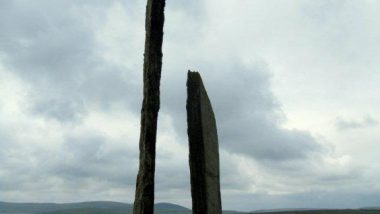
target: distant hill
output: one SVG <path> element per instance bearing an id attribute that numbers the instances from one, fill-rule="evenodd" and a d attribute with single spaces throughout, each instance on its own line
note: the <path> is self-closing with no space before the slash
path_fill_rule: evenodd
<path id="1" fill-rule="evenodd" d="M 95 201 L 93 202 L 69 203 L 16 203 L 0 202 L 0 214 L 132 214 L 133 205 L 126 203 L 103 201 Z M 305 210 L 298 209 L 266 210 L 254 211 L 248 213 L 255 214 L 380 214 L 380 209 L 377 207 L 370 207 L 359 209 L 329 210 Z M 175 204 L 167 203 L 157 203 L 155 206 L 155 214 L 190 214 L 192 213 L 190 209 Z M 223 211 L 223 214 L 242 214 L 245 212 L 227 211 Z"/>
<path id="2" fill-rule="evenodd" d="M 131 204 L 115 202 L 99 201 L 95 201 L 93 202 L 69 203 L 16 203 L 0 202 L 0 214 L 127 214 L 132 213 L 133 206 Z M 155 213 L 162 214 L 184 214 L 191 213 L 190 209 L 178 205 L 167 203 L 159 203 L 155 205 Z"/>
<path id="3" fill-rule="evenodd" d="M 70 203 L 14 203 L 0 202 L 0 214 L 131 214 L 133 207 L 131 204 L 115 202 L 99 201 L 92 202 Z M 155 214 L 190 214 L 193 212 L 191 210 L 185 207 L 179 205 L 168 203 L 157 203 L 155 206 Z M 242 212 L 230 211 L 223 211 L 223 214 L 237 214 Z"/>
<path id="4" fill-rule="evenodd" d="M 112 208 L 76 208 L 72 209 L 69 209 L 54 211 L 39 213 L 37 214 L 107 214 L 121 214 L 132 213 L 132 211 L 127 211 L 122 209 Z"/>
<path id="5" fill-rule="evenodd" d="M 364 207 L 360 209 L 371 210 L 380 210 L 380 207 Z"/>
<path id="6" fill-rule="evenodd" d="M 327 210 L 329 209 L 321 210 L 309 210 L 305 209 L 303 210 L 297 209 L 293 209 L 295 210 L 279 210 L 275 211 L 273 210 L 259 211 L 249 212 L 252 214 L 380 214 L 380 210 L 372 209 L 374 210 L 364 209 L 347 209 L 331 210 L 333 209 Z"/>
<path id="7" fill-rule="evenodd" d="M 69 210 L 92 209 L 115 210 L 119 210 L 128 211 L 132 210 L 132 205 L 130 204 L 116 202 L 98 201 L 92 202 L 70 203 L 64 203 L 60 204 L 56 203 L 16 203 L 0 202 L 0 214 L 5 213 L 20 213 L 31 214 L 50 213 Z"/>

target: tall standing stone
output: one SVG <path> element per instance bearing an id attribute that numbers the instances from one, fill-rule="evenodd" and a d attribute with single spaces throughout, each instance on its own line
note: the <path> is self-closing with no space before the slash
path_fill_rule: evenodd
<path id="1" fill-rule="evenodd" d="M 143 74 L 144 84 L 143 95 L 144 95 L 141 113 L 141 125 L 139 146 L 140 152 L 140 156 L 139 171 L 137 176 L 135 198 L 133 213 L 136 214 L 153 214 L 154 210 L 154 183 L 155 163 L 156 141 L 157 120 L 160 103 L 159 92 L 162 62 L 162 46 L 163 36 L 164 14 L 165 0 L 148 0 L 146 8 L 146 12 L 145 29 L 146 31 Z"/>
<path id="2" fill-rule="evenodd" d="M 222 214 L 219 174 L 219 155 L 217 129 L 213 110 L 211 104 L 199 73 L 188 71 L 187 90 L 188 95 L 187 102 L 187 118 L 188 128 L 189 148 L 190 152 L 189 159 L 191 178 L 192 208 L 194 214 Z"/>

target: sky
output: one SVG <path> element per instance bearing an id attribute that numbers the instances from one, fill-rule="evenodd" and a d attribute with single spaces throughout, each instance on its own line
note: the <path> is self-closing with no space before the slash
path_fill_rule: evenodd
<path id="1" fill-rule="evenodd" d="M 156 173 L 156 202 L 169 202 L 191 207 L 191 202 L 186 123 L 186 85 L 187 69 L 200 71 L 214 109 L 219 137 L 221 173 L 221 188 L 223 209 L 246 210 L 285 208 L 353 208 L 380 205 L 380 122 L 380 45 L 380 2 L 375 0 L 330 1 L 296 0 L 285 1 L 265 0 L 192 0 L 166 0 L 161 88 L 161 105 L 158 122 Z M 144 43 L 145 1 L 131 0 L 103 0 L 54 1 L 2 0 L 0 7 L 0 201 L 19 202 L 74 202 L 94 200 L 108 200 L 133 203 L 139 153 L 138 148 L 142 94 L 142 70 Z"/>

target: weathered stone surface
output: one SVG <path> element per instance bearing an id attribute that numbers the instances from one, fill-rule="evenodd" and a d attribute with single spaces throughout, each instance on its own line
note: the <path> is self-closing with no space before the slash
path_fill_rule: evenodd
<path id="1" fill-rule="evenodd" d="M 144 95 L 141 113 L 141 125 L 139 146 L 140 150 L 140 158 L 139 171 L 137 176 L 135 198 L 133 213 L 136 214 L 153 214 L 154 210 L 154 184 L 155 162 L 156 142 L 157 118 L 160 104 L 159 91 L 162 62 L 162 44 L 163 36 L 164 14 L 165 0 L 148 0 L 146 8 L 146 18 L 145 25 L 146 33 L 144 59 Z"/>
<path id="2" fill-rule="evenodd" d="M 187 90 L 188 95 L 187 102 L 187 118 L 188 128 L 189 148 L 190 152 L 189 159 L 191 178 L 192 205 L 193 213 L 196 214 L 222 214 L 219 175 L 219 153 L 217 131 L 216 123 L 213 110 L 211 104 L 199 73 L 188 71 Z"/>

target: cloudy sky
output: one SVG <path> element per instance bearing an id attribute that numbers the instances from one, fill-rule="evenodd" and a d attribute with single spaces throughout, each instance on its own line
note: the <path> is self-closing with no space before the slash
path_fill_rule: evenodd
<path id="1" fill-rule="evenodd" d="M 167 0 L 161 88 L 161 106 L 158 125 L 156 180 L 156 201 L 177 203 L 190 208 L 191 204 L 185 108 L 186 94 L 185 82 L 188 69 L 200 71 L 212 102 L 217 119 L 221 159 L 222 200 L 224 209 L 246 210 L 293 207 L 342 208 L 380 205 L 380 92 L 378 88 L 380 84 L 380 2 L 375 0 L 338 1 L 322 0 L 277 1 L 273 0 Z M 1 0 L 0 8 L 0 201 L 25 202 L 72 202 L 92 200 L 111 200 L 132 203 L 138 162 L 138 144 L 140 113 L 142 97 L 142 71 L 144 40 L 145 1 L 133 0 L 101 0 L 55 1 Z"/>

